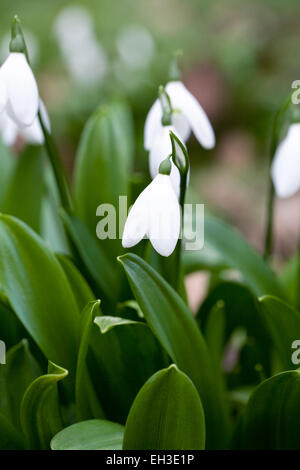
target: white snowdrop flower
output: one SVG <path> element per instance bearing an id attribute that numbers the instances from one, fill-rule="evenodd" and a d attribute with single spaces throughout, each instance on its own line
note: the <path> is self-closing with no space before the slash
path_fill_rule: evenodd
<path id="1" fill-rule="evenodd" d="M 188 139 L 191 129 L 199 142 L 204 148 L 209 149 L 213 148 L 215 144 L 215 137 L 213 129 L 205 112 L 197 100 L 187 89 L 181 81 L 171 81 L 166 85 L 165 89 L 170 98 L 173 110 L 172 117 L 172 124 L 184 141 Z M 156 133 L 161 125 L 162 111 L 158 98 L 152 106 L 147 116 L 144 131 L 144 145 L 146 150 L 150 150 Z"/>
<path id="2" fill-rule="evenodd" d="M 279 145 L 275 153 L 271 169 L 271 174 L 275 190 L 278 197 L 282 198 L 286 198 L 293 195 L 295 193 L 300 189 L 300 123 L 295 123 L 290 125 L 287 135 Z"/>
<path id="3" fill-rule="evenodd" d="M 0 115 L 0 133 L 4 144 L 8 146 L 12 146 L 15 142 L 18 136 L 22 137 L 22 138 L 26 143 L 34 145 L 42 145 L 44 142 L 44 137 L 38 116 L 34 119 L 33 123 L 29 126 L 19 128 L 6 112 L 7 111 L 3 111 Z M 45 106 L 42 100 L 40 100 L 40 110 L 43 121 L 49 133 L 51 131 L 51 127 L 49 117 Z"/>
<path id="4" fill-rule="evenodd" d="M 129 248 L 137 244 L 145 237 L 149 238 L 152 245 L 159 254 L 167 257 L 174 251 L 180 234 L 180 230 L 181 216 L 179 203 L 173 188 L 170 176 L 166 174 L 159 173 L 137 198 L 130 211 L 125 224 L 122 240 L 122 244 L 124 248 Z"/>
<path id="5" fill-rule="evenodd" d="M 15 123 L 8 115 L 5 110 L 0 113 L 0 133 L 3 143 L 8 146 L 12 146 L 15 142 L 17 138 L 18 134 L 18 127 Z"/>
<path id="6" fill-rule="evenodd" d="M 122 61 L 127 65 L 135 69 L 144 68 L 149 65 L 154 55 L 154 50 L 155 48 L 152 36 L 148 30 L 141 25 L 130 25 L 123 29 L 119 34 L 117 38 L 117 48 Z"/>
<path id="7" fill-rule="evenodd" d="M 5 109 L 10 118 L 20 127 L 28 126 L 32 124 L 38 112 L 39 100 L 38 88 L 34 76 L 25 56 L 25 54 L 21 52 L 11 52 L 6 60 L 0 69 L 0 82 L 3 82 L 6 88 L 7 97 L 5 105 Z"/>
<path id="8" fill-rule="evenodd" d="M 172 146 L 170 136 L 170 131 L 177 135 L 182 142 L 184 140 L 177 130 L 172 126 L 161 126 L 157 132 L 154 138 L 149 154 L 149 169 L 152 180 L 159 172 L 159 167 L 162 161 L 165 159 L 166 155 L 170 155 L 172 152 Z M 180 174 L 178 169 L 172 161 L 172 166 L 170 175 L 174 191 L 179 198 L 180 186 Z M 176 148 L 177 157 L 181 158 L 183 166 L 185 159 L 181 149 L 178 144 Z"/>
<path id="9" fill-rule="evenodd" d="M 93 21 L 90 13 L 86 8 L 77 6 L 71 6 L 63 9 L 58 16 L 54 25 L 54 31 L 60 47 L 63 56 L 64 62 L 71 76 L 79 85 L 86 86 L 90 86 L 100 83 L 104 78 L 107 72 L 108 66 L 107 56 L 102 46 L 96 39 L 93 28 Z"/>

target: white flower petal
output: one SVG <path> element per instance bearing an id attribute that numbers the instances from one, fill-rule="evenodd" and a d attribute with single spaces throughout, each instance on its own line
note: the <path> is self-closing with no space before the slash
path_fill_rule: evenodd
<path id="1" fill-rule="evenodd" d="M 176 111 L 172 114 L 172 124 L 175 129 L 176 129 L 175 134 L 181 136 L 181 140 L 185 143 L 188 139 L 190 135 L 191 131 L 191 127 L 188 120 L 187 119 L 183 113 Z"/>
<path id="2" fill-rule="evenodd" d="M 17 125 L 13 122 L 4 110 L 0 115 L 0 131 L 2 139 L 5 145 L 10 146 L 14 144 L 17 138 L 18 134 L 18 129 Z"/>
<path id="3" fill-rule="evenodd" d="M 154 103 L 150 109 L 146 118 L 144 129 L 144 148 L 149 151 L 151 148 L 154 139 L 157 132 L 161 126 L 162 113 L 160 101 L 157 99 Z"/>
<path id="4" fill-rule="evenodd" d="M 3 111 L 7 103 L 7 91 L 5 83 L 3 80 L 0 80 L 0 113 Z"/>
<path id="5" fill-rule="evenodd" d="M 35 145 L 42 145 L 44 142 L 44 137 L 38 116 L 36 117 L 31 125 L 23 128 L 19 131 L 24 140 L 29 143 Z M 49 133 L 51 130 L 51 126 L 49 117 L 45 106 L 42 100 L 40 98 L 40 108 L 41 116 L 46 127 Z"/>
<path id="6" fill-rule="evenodd" d="M 151 177 L 154 178 L 157 176 L 159 168 L 161 162 L 171 154 L 172 150 L 171 140 L 169 134 L 170 130 L 176 134 L 174 135 L 178 135 L 178 132 L 171 126 L 161 126 L 156 135 L 153 141 L 149 154 L 149 169 Z M 178 168 L 172 163 L 171 178 L 174 190 L 178 198 L 179 197 L 180 185 L 180 174 Z M 177 137 L 181 138 L 180 136 Z"/>
<path id="7" fill-rule="evenodd" d="M 149 221 L 147 235 L 154 249 L 162 256 L 170 256 L 176 246 L 180 233 L 180 224 L 181 218 L 180 211 L 180 207 L 169 176 L 158 174 L 149 187 L 151 186 L 148 197 L 149 197 L 149 202 L 148 213 Z"/>
<path id="8" fill-rule="evenodd" d="M 297 123 L 290 126 L 286 137 L 279 145 L 275 153 L 271 169 L 271 174 L 276 193 L 278 197 L 285 198 L 291 196 L 300 189 L 300 123 Z"/>
<path id="9" fill-rule="evenodd" d="M 149 191 L 150 183 L 143 191 L 138 197 L 130 210 L 125 224 L 123 233 L 122 238 L 122 245 L 125 249 L 134 246 L 142 240 L 146 234 L 148 227 L 147 208 L 149 205 Z"/>
<path id="10" fill-rule="evenodd" d="M 209 149 L 215 146 L 215 137 L 213 129 L 205 112 L 197 100 L 180 81 L 172 81 L 167 84 L 166 90 L 170 97 L 173 109 L 179 109 L 187 118 L 195 136 L 204 148 Z"/>
<path id="11" fill-rule="evenodd" d="M 36 117 L 38 110 L 39 101 L 37 84 L 31 69 L 27 62 L 25 55 L 22 53 L 10 53 L 0 70 L 0 80 L 2 79 L 6 85 L 8 96 L 6 108 L 9 115 L 16 123 L 20 127 L 31 125 Z"/>

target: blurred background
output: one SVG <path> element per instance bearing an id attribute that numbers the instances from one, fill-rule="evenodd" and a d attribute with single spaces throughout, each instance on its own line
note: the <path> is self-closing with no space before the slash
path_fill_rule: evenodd
<path id="1" fill-rule="evenodd" d="M 206 209 L 222 217 L 234 225 L 260 250 L 263 244 L 270 136 L 274 113 L 288 94 L 293 81 L 300 78 L 299 46 L 300 40 L 300 3 L 296 0 L 227 0 L 222 2 L 215 0 L 81 0 L 73 1 L 51 0 L 0 0 L 0 52 L 2 62 L 8 53 L 9 29 L 14 14 L 18 14 L 22 22 L 33 66 L 43 98 L 51 116 L 53 131 L 63 155 L 66 166 L 71 173 L 76 149 L 83 126 L 90 114 L 100 105 L 113 98 L 124 98 L 129 102 L 133 112 L 136 140 L 136 164 L 138 169 L 147 168 L 147 155 L 143 148 L 143 128 L 146 115 L 156 96 L 159 85 L 167 82 L 170 59 L 175 50 L 182 49 L 181 65 L 184 83 L 203 105 L 216 131 L 217 145 L 213 151 L 204 151 L 192 137 L 188 144 L 193 169 L 192 174 L 190 199 L 206 204 Z M 276 201 L 276 262 L 279 266 L 295 251 L 299 226 L 300 194 L 286 200 Z"/>

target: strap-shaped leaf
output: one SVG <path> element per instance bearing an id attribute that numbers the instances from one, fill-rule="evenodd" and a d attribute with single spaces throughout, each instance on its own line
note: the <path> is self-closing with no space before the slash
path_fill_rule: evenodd
<path id="1" fill-rule="evenodd" d="M 51 446 L 52 450 L 118 450 L 122 449 L 122 446 L 124 427 L 119 424 L 104 420 L 95 419 L 76 423 L 64 429 L 54 436 L 51 442 Z"/>
<path id="2" fill-rule="evenodd" d="M 49 448 L 49 444 L 51 439 L 59 430 L 63 428 L 63 424 L 60 412 L 58 398 L 57 383 L 62 380 L 68 375 L 68 371 L 50 362 L 49 361 L 48 374 L 40 376 L 31 383 L 24 394 L 21 406 L 20 418 L 23 431 L 32 449 L 45 449 Z"/>
<path id="3" fill-rule="evenodd" d="M 8 185 L 5 192 L 3 202 L 1 208 L 3 212 L 19 218 L 25 222 L 37 232 L 40 233 L 42 199 L 44 188 L 43 168 L 44 166 L 43 152 L 42 147 L 36 146 L 28 146 L 17 161 L 13 171 Z"/>
<path id="4" fill-rule="evenodd" d="M 190 311 L 181 298 L 159 274 L 144 261 L 134 254 L 127 254 L 118 258 L 125 270 L 134 295 L 142 310 L 146 320 L 157 337 L 177 366 L 191 378 L 199 392 L 205 411 L 207 435 L 207 448 L 219 448 L 225 445 L 226 435 L 227 414 L 223 395 L 215 384 L 215 372 L 204 340 L 200 330 Z"/>
<path id="5" fill-rule="evenodd" d="M 12 425 L 6 417 L 0 413 L 0 450 L 21 450 L 26 449 L 26 442 L 23 435 L 18 432 Z"/>
<path id="6" fill-rule="evenodd" d="M 94 387 L 91 381 L 90 375 L 87 366 L 87 355 L 91 339 L 91 332 L 94 325 L 94 319 L 97 314 L 101 313 L 100 308 L 100 300 L 95 301 L 90 301 L 85 307 L 81 314 L 80 325 L 81 338 L 80 339 L 80 345 L 78 355 L 76 372 L 75 395 L 76 414 L 78 420 L 85 420 L 93 417 L 100 418 L 104 417 L 104 413 L 97 395 Z M 96 375 L 98 370 L 94 370 Z"/>
<path id="7" fill-rule="evenodd" d="M 93 382 L 100 399 L 107 418 L 113 421 L 125 423 L 129 410 L 136 395 L 143 384 L 153 373 L 169 364 L 169 358 L 146 323 L 114 317 L 100 316 L 95 318 L 91 336 L 91 350 L 93 361 L 90 360 L 90 371 Z"/>
<path id="8" fill-rule="evenodd" d="M 12 216 L 0 215 L 0 282 L 17 316 L 42 350 L 47 358 L 60 363 L 69 368 L 70 372 L 74 372 L 75 368 L 77 345 L 77 332 L 79 317 L 79 311 L 70 286 L 61 266 L 55 257 L 50 251 L 40 237 L 35 234 L 27 225 Z"/>
<path id="9" fill-rule="evenodd" d="M 2 205 L 3 197 L 12 175 L 15 164 L 15 160 L 10 150 L 2 141 L 0 138 L 0 208 L 2 211 Z"/>
<path id="10" fill-rule="evenodd" d="M 81 311 L 86 305 L 89 301 L 95 300 L 95 297 L 91 289 L 86 281 L 72 261 L 68 256 L 61 254 L 55 254 L 62 267 L 68 280 L 71 287 L 79 309 Z"/>
<path id="11" fill-rule="evenodd" d="M 87 226 L 76 216 L 67 214 L 65 211 L 61 210 L 61 215 L 65 225 L 72 247 L 73 255 L 76 263 L 87 280 L 95 293 L 99 297 L 110 304 L 115 304 L 117 293 L 117 278 L 116 267 L 114 267 L 114 262 L 110 261 L 107 256 L 98 240 L 96 239 L 96 235 L 92 235 Z"/>
<path id="12" fill-rule="evenodd" d="M 163 369 L 152 376 L 140 390 L 132 406 L 125 427 L 123 449 L 130 450 L 200 450 L 205 448 L 205 422 L 203 409 L 199 395 L 192 381 L 173 364 L 167 369 Z"/>
<path id="13" fill-rule="evenodd" d="M 284 372 L 274 376 L 260 384 L 251 395 L 244 414 L 238 428 L 236 443 L 239 449 L 263 449 L 270 450 L 283 449 L 300 449 L 299 432 L 300 410 L 300 371 L 292 371 Z"/>
<path id="14" fill-rule="evenodd" d="M 6 355 L 6 362 L 5 366 L 0 366 L 0 410 L 16 428 L 20 428 L 20 407 L 24 392 L 33 380 L 37 378 L 41 373 L 41 368 L 30 351 L 28 341 L 24 339 L 18 344 L 10 349 Z"/>

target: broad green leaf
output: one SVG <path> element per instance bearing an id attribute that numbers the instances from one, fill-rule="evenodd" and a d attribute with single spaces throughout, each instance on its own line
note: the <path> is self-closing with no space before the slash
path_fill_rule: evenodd
<path id="1" fill-rule="evenodd" d="M 253 291 L 255 295 L 260 296 L 267 294 L 272 294 L 284 298 L 285 294 L 283 288 L 273 272 L 268 265 L 256 251 L 248 243 L 240 234 L 224 222 L 212 216 L 205 216 L 205 240 L 204 247 L 198 251 L 190 250 L 184 250 L 184 264 L 186 273 L 202 269 L 219 270 L 226 268 L 234 269 L 239 271 L 245 284 Z"/>
<path id="2" fill-rule="evenodd" d="M 13 346 L 19 342 L 25 335 L 26 337 L 26 332 L 24 328 L 9 305 L 4 301 L 0 298 L 0 339 L 5 342 L 7 349 Z"/>
<path id="3" fill-rule="evenodd" d="M 141 387 L 152 374 L 169 364 L 169 360 L 165 352 L 158 342 L 147 324 L 122 318 L 103 316 L 99 316 L 94 319 L 95 327 L 91 333 L 91 348 L 89 364 L 89 369 L 96 391 L 99 396 L 107 418 L 113 421 L 125 422 L 130 408 L 135 397 Z"/>
<path id="4" fill-rule="evenodd" d="M 215 384 L 216 373 L 213 368 L 206 344 L 196 322 L 187 306 L 180 297 L 159 274 L 138 256 L 131 254 L 127 254 L 118 258 L 124 268 L 129 280 L 133 293 L 143 312 L 146 320 L 157 337 L 172 359 L 182 371 L 186 373 L 193 381 L 200 395 L 205 410 L 208 448 L 219 448 L 226 445 L 226 437 L 227 413 L 224 403 L 224 396 Z"/>
<path id="5" fill-rule="evenodd" d="M 58 399 L 57 383 L 67 377 L 68 371 L 50 362 L 49 361 L 48 373 L 39 377 L 32 382 L 26 390 L 22 400 L 20 418 L 23 431 L 32 449 L 45 449 L 49 448 L 50 441 L 53 436 L 64 427 L 63 426 Z"/>
<path id="6" fill-rule="evenodd" d="M 153 375 L 145 384 L 139 392 L 131 408 L 125 427 L 123 449 L 128 450 L 200 450 L 205 448 L 205 421 L 203 409 L 199 395 L 192 381 L 173 364 L 167 369 L 162 370 Z"/>
<path id="7" fill-rule="evenodd" d="M 2 212 L 15 216 L 22 220 L 32 227 L 36 232 L 40 232 L 41 218 L 41 205 L 44 189 L 43 167 L 44 163 L 42 147 L 36 146 L 28 146 L 24 151 L 17 161 L 6 189 L 1 207 Z"/>
<path id="8" fill-rule="evenodd" d="M 16 160 L 7 146 L 6 147 L 0 138 L 0 210 L 2 210 L 2 205 L 3 197 L 6 191 L 7 185 L 8 185 L 13 172 L 14 167 L 16 163 Z"/>
<path id="9" fill-rule="evenodd" d="M 124 427 L 119 424 L 104 420 L 95 419 L 76 423 L 64 429 L 54 436 L 51 442 L 51 450 L 121 450 L 122 446 Z"/>
<path id="10" fill-rule="evenodd" d="M 62 267 L 68 280 L 71 287 L 79 309 L 81 311 L 85 307 L 87 303 L 95 298 L 93 293 L 86 281 L 69 257 L 61 254 L 57 254 L 56 256 Z"/>
<path id="11" fill-rule="evenodd" d="M 87 366 L 87 356 L 90 340 L 92 328 L 94 327 L 94 319 L 97 313 L 101 313 L 99 308 L 100 304 L 99 300 L 95 301 L 90 301 L 85 307 L 81 314 L 80 325 L 81 338 L 80 339 L 80 345 L 78 355 L 76 372 L 75 395 L 76 414 L 78 420 L 83 420 L 94 417 L 99 418 L 105 417 L 99 401 L 99 399 L 92 384 Z"/>
<path id="12" fill-rule="evenodd" d="M 85 128 L 81 138 L 75 166 L 75 197 L 78 214 L 86 223 L 91 231 L 95 231 L 97 223 L 96 210 L 99 205 L 103 203 L 111 204 L 118 209 L 119 196 L 128 194 L 128 183 L 132 168 L 133 157 L 132 130 L 132 120 L 130 111 L 124 103 L 115 103 L 107 106 L 103 106 L 91 116 Z"/>
<path id="13" fill-rule="evenodd" d="M 300 313 L 280 299 L 270 296 L 266 296 L 259 299 L 259 303 L 263 319 L 265 323 L 265 328 L 269 333 L 273 339 L 273 343 L 277 350 L 281 362 L 284 369 L 294 369 L 297 365 L 292 362 L 292 357 L 294 350 L 292 345 L 295 340 L 300 340 Z"/>
<path id="14" fill-rule="evenodd" d="M 0 413 L 0 450 L 22 450 L 26 449 L 26 443 L 24 438 L 12 425 L 7 419 L 7 418 Z"/>
<path id="15" fill-rule="evenodd" d="M 48 359 L 59 362 L 70 369 L 71 374 L 75 369 L 79 313 L 71 288 L 60 264 L 44 243 L 41 238 L 22 222 L 10 216 L 0 215 L 0 282 L 17 316 Z"/>
<path id="16" fill-rule="evenodd" d="M 61 214 L 72 246 L 73 255 L 76 263 L 96 295 L 102 300 L 110 305 L 115 304 L 117 295 L 117 289 L 118 275 L 117 266 L 114 266 L 115 261 L 111 262 L 107 257 L 96 235 L 92 235 L 85 224 L 77 216 L 70 215 L 61 210 Z"/>
<path id="17" fill-rule="evenodd" d="M 20 428 L 20 406 L 24 392 L 33 380 L 41 374 L 41 370 L 39 364 L 30 352 L 28 342 L 27 340 L 23 340 L 7 352 L 5 366 L 0 366 L 0 410 L 16 428 Z"/>
<path id="18" fill-rule="evenodd" d="M 300 409 L 300 371 L 285 371 L 266 380 L 255 389 L 250 398 L 238 429 L 237 444 L 238 448 L 243 449 L 258 449 L 273 450 L 300 449 L 299 431 Z"/>
<path id="19" fill-rule="evenodd" d="M 56 183 L 51 167 L 45 167 L 45 191 L 42 203 L 42 207 L 41 228 L 40 233 L 42 237 L 46 242 L 50 249 L 54 252 L 70 254 L 70 250 L 68 244 L 63 224 L 59 212 L 61 205 Z"/>

